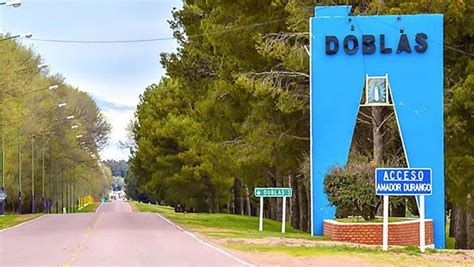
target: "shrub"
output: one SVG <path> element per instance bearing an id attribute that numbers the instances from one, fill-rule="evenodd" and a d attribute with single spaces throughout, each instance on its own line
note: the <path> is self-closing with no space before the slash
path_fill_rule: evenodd
<path id="1" fill-rule="evenodd" d="M 345 169 L 341 167 L 335 167 L 325 176 L 324 183 L 324 190 L 328 197 L 329 202 L 336 207 L 338 211 L 345 211 L 345 213 L 350 212 L 354 215 L 362 216 L 367 221 L 375 218 L 376 213 L 383 199 L 375 194 L 374 177 L 374 169 L 373 164 L 367 163 L 369 164 L 357 164 Z M 342 212 L 338 212 L 340 216 Z"/>

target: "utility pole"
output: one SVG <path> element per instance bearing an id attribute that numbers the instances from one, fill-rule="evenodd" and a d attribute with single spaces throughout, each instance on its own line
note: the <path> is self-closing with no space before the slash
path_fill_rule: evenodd
<path id="1" fill-rule="evenodd" d="M 59 182 L 58 175 L 59 177 L 58 165 L 56 161 L 55 168 L 55 175 L 56 181 L 55 186 L 55 190 L 56 208 L 56 213 L 59 213 Z M 53 158 L 55 158 L 54 156 Z M 58 160 L 59 162 L 59 159 Z"/>
<path id="2" fill-rule="evenodd" d="M 32 185 L 32 212 L 34 215 L 36 207 L 35 202 L 35 188 L 34 163 L 34 137 L 32 137 L 31 142 L 31 167 Z"/>
<path id="3" fill-rule="evenodd" d="M 48 178 L 48 213 L 52 213 L 53 195 L 52 177 L 53 171 L 52 169 L 53 165 L 53 160 L 54 158 L 52 154 L 51 143 L 50 137 L 49 139 L 48 137 L 49 155 L 49 159 Z"/>
<path id="4" fill-rule="evenodd" d="M 61 170 L 61 197 L 62 210 L 64 210 L 65 205 L 64 200 L 64 185 L 65 187 L 64 182 L 63 171 Z"/>
<path id="5" fill-rule="evenodd" d="M 4 123 L 4 115 L 3 108 L 5 107 L 2 107 L 1 116 L 2 114 L 2 126 L 1 124 L 2 130 L 1 129 L 2 139 L 2 185 L 0 189 L 0 192 L 2 192 L 5 194 L 5 198 L 6 198 L 5 187 L 5 142 Z M 0 216 L 3 216 L 5 212 L 5 203 L 6 199 L 4 199 L 0 201 Z"/>
<path id="6" fill-rule="evenodd" d="M 22 156 L 21 149 L 22 149 L 21 142 L 21 138 L 20 129 L 18 129 L 18 171 L 19 183 L 18 202 L 18 213 L 21 214 L 22 212 L 22 159 L 21 161 Z"/>
<path id="7" fill-rule="evenodd" d="M 43 133 L 42 140 L 42 198 L 41 200 L 43 213 L 46 207 L 47 210 L 47 205 L 45 205 L 45 154 L 44 139 L 44 135 Z"/>
<path id="8" fill-rule="evenodd" d="M 4 125 L 4 121 L 3 117 L 4 115 L 3 110 L 3 106 L 2 108 L 2 188 L 5 188 L 5 138 Z"/>

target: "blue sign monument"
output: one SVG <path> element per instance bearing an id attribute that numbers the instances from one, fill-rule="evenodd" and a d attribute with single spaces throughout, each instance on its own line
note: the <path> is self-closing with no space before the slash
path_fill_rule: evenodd
<path id="1" fill-rule="evenodd" d="M 329 204 L 323 189 L 323 181 L 325 176 L 332 167 L 346 164 L 364 86 L 366 87 L 366 105 L 392 105 L 396 115 L 407 163 L 409 168 L 430 168 L 432 172 L 432 194 L 426 197 L 426 218 L 433 219 L 435 248 L 445 248 L 444 175 L 443 120 L 443 16 L 438 14 L 424 15 L 354 16 L 350 16 L 351 6 L 315 7 L 315 16 L 310 19 L 311 69 L 311 104 L 312 210 L 312 235 L 323 235 L 323 219 L 334 219 L 335 209 Z"/>

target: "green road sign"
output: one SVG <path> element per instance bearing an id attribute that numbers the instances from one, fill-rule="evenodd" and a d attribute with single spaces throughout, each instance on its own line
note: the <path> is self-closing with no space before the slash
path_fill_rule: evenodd
<path id="1" fill-rule="evenodd" d="M 292 195 L 292 188 L 284 188 L 270 187 L 268 188 L 255 188 L 254 191 L 254 195 L 257 197 L 291 197 Z"/>

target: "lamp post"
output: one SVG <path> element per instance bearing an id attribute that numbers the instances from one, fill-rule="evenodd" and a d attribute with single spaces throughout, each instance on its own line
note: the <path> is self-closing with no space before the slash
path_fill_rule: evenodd
<path id="1" fill-rule="evenodd" d="M 45 140 L 44 135 L 43 133 L 42 140 L 42 197 L 41 204 L 42 202 L 42 207 L 43 213 L 45 209 L 49 213 L 48 203 L 46 202 L 45 201 L 45 145 L 44 147 Z M 50 186 L 49 183 L 48 186 Z"/>
<path id="2" fill-rule="evenodd" d="M 5 142 L 4 125 L 2 125 L 2 169 L 2 185 L 0 189 L 0 191 L 4 193 L 4 198 L 3 200 L 0 200 L 0 216 L 3 216 L 5 212 L 5 201 L 6 195 L 4 192 L 5 188 Z M 3 119 L 3 106 L 2 108 L 2 121 Z"/>
<path id="3" fill-rule="evenodd" d="M 62 169 L 60 171 L 62 179 L 61 180 L 61 208 L 63 211 L 64 214 L 65 206 L 64 196 L 65 190 L 64 177 L 63 178 L 64 173 Z M 69 115 L 62 119 L 57 119 L 60 120 L 71 120 L 75 118 L 75 116 L 73 115 Z M 59 177 L 59 172 L 57 172 L 58 174 L 56 177 L 56 188 L 59 187 L 59 182 L 58 175 Z M 58 200 L 57 202 L 58 197 L 56 197 L 56 211 L 57 213 L 59 209 L 58 206 Z M 68 204 L 66 199 L 66 206 Z M 57 193 L 58 189 L 57 191 L 56 189 L 56 195 Z M 67 195 L 67 192 L 66 193 Z"/>
<path id="4" fill-rule="evenodd" d="M 50 201 L 45 199 L 45 145 L 44 147 L 45 141 L 45 136 L 43 133 L 42 138 L 42 200 L 43 210 L 47 209 L 48 213 L 50 212 Z M 57 106 L 57 108 L 62 108 L 68 105 L 67 104 L 67 103 L 62 102 L 64 103 L 59 103 Z M 50 183 L 48 182 L 48 188 L 49 187 L 51 187 Z M 49 181 L 50 181 L 49 177 L 48 176 L 48 181 Z"/>
<path id="5" fill-rule="evenodd" d="M 5 128 L 4 121 L 4 110 L 3 107 L 1 112 L 2 120 L 2 128 L 1 132 L 2 136 L 1 135 L 2 151 L 2 187 L 4 191 L 5 189 L 5 158 L 6 154 L 5 147 L 5 137 L 4 126 Z M 11 5 L 15 7 L 17 7 L 22 4 L 20 0 L 16 1 L 14 1 L 0 2 L 0 5 Z M 40 64 L 36 66 L 36 68 L 41 69 L 48 67 L 48 65 L 44 64 Z M 0 214 L 3 214 L 2 211 L 4 212 L 4 202 L 2 202 L 0 210 Z M 21 69 L 14 71 L 16 72 L 20 72 L 30 68 L 23 68 L 25 69 Z M 24 35 L 28 38 L 32 36 L 31 34 Z M 20 37 L 22 35 L 18 35 L 13 37 L 12 38 Z M 54 89 L 57 88 L 57 85 L 52 87 Z M 2 92 L 2 102 L 3 100 L 3 90 Z M 48 89 L 52 89 L 51 87 L 48 87 Z"/>
<path id="6" fill-rule="evenodd" d="M 18 200 L 18 213 L 22 213 L 22 159 L 22 155 L 21 136 L 21 132 L 19 128 L 18 131 L 18 167 L 19 165 L 18 172 L 19 185 Z M 34 207 L 35 209 L 34 202 L 35 202 L 34 195 L 34 169 L 33 150 L 34 148 L 32 144 L 32 211 L 34 214 Z M 29 92 L 24 95 L 28 94 L 46 90 L 54 90 L 58 88 L 58 85 L 51 85 L 50 87 L 34 90 Z M 2 149 L 3 157 L 4 159 L 4 149 Z M 2 137 L 3 146 L 4 148 L 4 142 Z"/>
<path id="7" fill-rule="evenodd" d="M 2 123 L 1 135 L 2 151 L 2 161 L 1 159 L 2 167 L 1 171 L 2 175 L 2 183 L 0 188 L 3 192 L 4 194 L 4 198 L 6 198 L 5 187 L 5 153 L 5 134 L 4 127 L 5 129 L 4 120 L 4 109 L 3 106 L 1 111 Z M 22 4 L 20 0 L 15 0 L 17 1 L 12 1 L 0 2 L 0 5 L 5 5 L 9 6 L 18 7 Z M 5 211 L 5 199 L 3 199 L 0 203 L 0 215 L 4 215 Z M 6 40 L 23 36 L 21 35 L 17 35 L 5 39 L 8 39 Z M 48 65 L 38 65 L 37 67 L 40 69 L 45 67 Z M 29 38 L 33 35 L 29 34 L 28 34 L 23 35 L 27 38 Z M 4 95 L 2 89 L 2 107 L 3 105 Z M 17 70 L 20 71 L 22 70 Z"/>
<path id="8" fill-rule="evenodd" d="M 35 175 L 34 168 L 34 139 L 35 141 L 34 135 L 31 139 L 31 167 L 32 185 L 32 212 L 34 215 L 36 206 L 35 205 L 35 180 L 34 173 Z"/>
<path id="9" fill-rule="evenodd" d="M 72 183 L 72 189 L 71 194 L 72 192 L 72 198 L 73 212 L 76 212 L 77 197 L 76 188 L 76 179 L 74 175 Z M 84 136 L 81 134 L 77 135 L 76 134 L 76 139 L 80 139 Z M 73 129 L 77 129 L 78 127 L 77 125 L 73 125 L 72 127 Z M 80 143 L 82 143 L 81 141 Z"/>
<path id="10" fill-rule="evenodd" d="M 21 148 L 20 133 L 20 129 L 18 129 L 18 171 L 19 183 L 18 202 L 18 213 L 21 214 L 22 212 L 22 195 L 21 197 L 22 189 L 22 162 L 21 158 L 22 158 Z"/>

